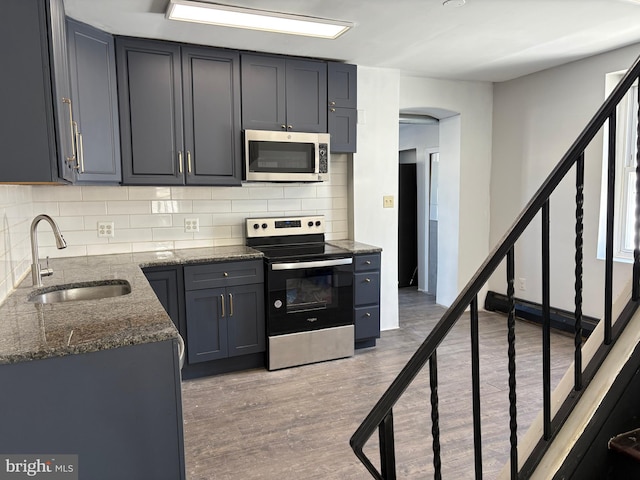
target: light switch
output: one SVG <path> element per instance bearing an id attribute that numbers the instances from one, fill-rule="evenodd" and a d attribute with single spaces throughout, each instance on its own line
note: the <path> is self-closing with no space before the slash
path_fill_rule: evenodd
<path id="1" fill-rule="evenodd" d="M 383 208 L 394 208 L 394 196 L 390 195 L 386 195 L 388 196 L 383 196 Z"/>

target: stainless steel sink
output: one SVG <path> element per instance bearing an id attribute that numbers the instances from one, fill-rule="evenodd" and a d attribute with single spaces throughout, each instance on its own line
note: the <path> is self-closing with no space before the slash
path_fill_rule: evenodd
<path id="1" fill-rule="evenodd" d="M 125 280 L 108 280 L 102 281 L 77 283 L 46 288 L 37 290 L 31 293 L 27 298 L 29 302 L 43 304 L 87 300 L 94 300 L 125 295 L 131 293 L 131 286 L 129 282 Z"/>

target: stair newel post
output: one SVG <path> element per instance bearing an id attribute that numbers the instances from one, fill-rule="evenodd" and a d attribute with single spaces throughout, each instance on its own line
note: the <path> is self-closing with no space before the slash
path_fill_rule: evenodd
<path id="1" fill-rule="evenodd" d="M 632 298 L 635 302 L 640 299 L 640 93 L 637 95 L 638 103 L 636 106 L 638 114 L 637 112 L 636 150 L 636 188 L 635 207 L 634 252 Z"/>
<path id="2" fill-rule="evenodd" d="M 608 157 L 607 190 L 607 214 L 606 237 L 605 278 L 604 343 L 608 346 L 612 340 L 612 316 L 613 294 L 613 262 L 614 240 L 614 217 L 615 195 L 616 127 L 616 113 L 615 111 L 608 117 Z"/>
<path id="3" fill-rule="evenodd" d="M 391 409 L 379 426 L 379 444 L 381 460 L 381 474 L 383 479 L 388 480 L 396 480 L 395 451 L 394 440 L 393 417 L 393 413 Z"/>
<path id="4" fill-rule="evenodd" d="M 433 464 L 434 466 L 434 480 L 441 480 L 442 476 L 441 469 L 441 449 L 440 440 L 439 417 L 438 381 L 437 368 L 437 355 L 435 350 L 429 359 L 429 371 L 430 389 L 431 393 L 430 397 L 431 407 L 432 431 Z"/>
<path id="5" fill-rule="evenodd" d="M 471 353 L 472 375 L 472 392 L 474 439 L 475 479 L 482 480 L 482 457 L 481 424 L 481 406 L 480 397 L 479 338 L 478 311 L 478 300 L 476 295 L 471 303 L 470 315 L 471 331 Z"/>
<path id="6" fill-rule="evenodd" d="M 515 270 L 514 253 L 514 247 L 510 247 L 506 257 L 507 263 L 507 293 L 509 309 L 508 318 L 508 352 L 509 392 L 510 440 L 510 465 L 511 479 L 516 480 L 518 476 L 517 426 L 516 384 L 515 339 L 515 308 L 514 285 Z"/>
<path id="7" fill-rule="evenodd" d="M 584 198 L 584 152 L 582 152 L 578 158 L 576 165 L 576 210 L 575 214 L 576 218 L 575 229 L 575 295 L 574 299 L 575 311 L 574 336 L 574 389 L 578 391 L 582 390 L 582 320 L 583 262 L 583 220 L 584 214 L 583 210 Z"/>
<path id="8" fill-rule="evenodd" d="M 542 208 L 542 314 L 543 326 L 542 333 L 543 377 L 543 435 L 545 440 L 549 440 L 551 433 L 551 384 L 550 376 L 551 366 L 550 351 L 551 353 L 550 338 L 551 331 L 550 324 L 550 216 L 549 212 L 550 208 L 550 201 L 547 199 Z"/>

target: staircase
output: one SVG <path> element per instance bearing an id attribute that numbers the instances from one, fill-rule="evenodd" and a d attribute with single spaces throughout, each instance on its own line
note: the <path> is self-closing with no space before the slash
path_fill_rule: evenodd
<path id="1" fill-rule="evenodd" d="M 471 353 L 472 403 L 471 420 L 473 424 L 475 479 L 483 479 L 482 448 L 482 404 L 480 393 L 480 354 L 478 328 L 478 295 L 494 272 L 504 263 L 506 274 L 508 332 L 505 347 L 508 354 L 508 411 L 504 411 L 504 421 L 509 423 L 509 460 L 502 477 L 512 479 L 545 478 L 625 478 L 609 476 L 616 469 L 609 464 L 603 476 L 593 476 L 589 459 L 598 457 L 588 450 L 622 421 L 615 413 L 622 398 L 632 398 L 640 361 L 640 333 L 627 338 L 626 326 L 632 322 L 629 332 L 640 332 L 640 312 L 635 314 L 640 302 L 640 158 L 636 158 L 636 211 L 634 261 L 629 267 L 631 281 L 627 295 L 613 299 L 613 257 L 616 156 L 616 108 L 640 75 L 639 57 L 523 210 L 501 240 L 354 433 L 350 441 L 353 451 L 374 478 L 388 480 L 397 479 L 395 448 L 394 406 L 428 362 L 430 392 L 425 392 L 425 407 L 423 411 L 403 412 L 398 425 L 412 421 L 406 415 L 431 415 L 433 473 L 436 480 L 442 478 L 438 381 L 438 348 L 454 325 L 468 311 L 471 325 L 469 339 Z M 514 280 L 516 243 L 537 217 L 541 220 L 542 286 L 542 331 L 541 374 L 543 378 L 543 408 L 538 420 L 518 444 L 518 403 L 516 377 L 516 349 Z M 564 205 L 550 203 L 550 196 L 562 182 L 572 181 L 568 172 L 573 172 L 575 189 L 575 236 L 575 309 L 573 313 L 575 354 L 573 367 L 553 393 L 551 387 L 550 227 L 550 210 L 568 208 Z M 606 255 L 604 273 L 604 316 L 587 342 L 583 343 L 582 308 L 584 151 L 601 131 L 606 133 L 608 152 L 606 242 Z M 627 455 L 615 449 L 622 440 L 611 442 L 613 451 L 604 450 L 608 460 L 617 465 L 614 455 Z M 377 447 L 379 454 L 374 461 L 364 452 Z M 639 423 L 617 431 L 612 436 L 633 430 Z M 576 476 L 581 468 L 589 476 Z M 377 430 L 377 439 L 372 439 Z"/>

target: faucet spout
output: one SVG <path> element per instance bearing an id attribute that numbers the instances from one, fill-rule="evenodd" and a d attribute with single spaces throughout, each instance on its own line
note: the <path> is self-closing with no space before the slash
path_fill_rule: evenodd
<path id="1" fill-rule="evenodd" d="M 53 274 L 53 270 L 47 267 L 43 269 L 39 264 L 39 260 L 37 236 L 37 227 L 41 220 L 47 221 L 50 225 L 53 231 L 56 243 L 56 248 L 61 249 L 66 248 L 67 245 L 57 224 L 51 217 L 45 214 L 40 214 L 35 217 L 31 224 L 30 231 L 30 235 L 32 258 L 32 263 L 31 268 L 33 285 L 38 286 L 42 286 L 42 276 L 49 276 Z"/>

